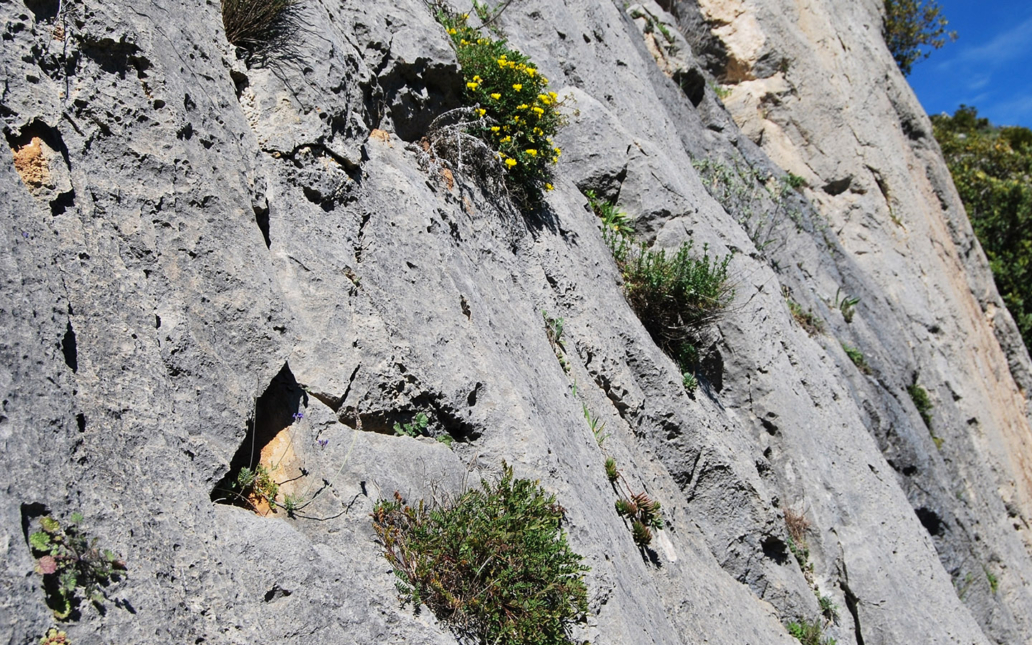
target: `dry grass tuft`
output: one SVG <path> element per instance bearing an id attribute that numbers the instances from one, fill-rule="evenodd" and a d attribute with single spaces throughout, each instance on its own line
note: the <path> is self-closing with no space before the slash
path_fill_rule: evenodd
<path id="1" fill-rule="evenodd" d="M 784 512 L 785 523 L 790 536 L 797 545 L 806 545 L 806 533 L 810 527 L 810 523 L 803 513 L 787 507 Z"/>
<path id="2" fill-rule="evenodd" d="M 297 8 L 300 0 L 222 0 L 222 13 L 227 39 L 232 45 L 254 50 L 264 50 L 288 43 L 298 27 L 298 17 Z"/>

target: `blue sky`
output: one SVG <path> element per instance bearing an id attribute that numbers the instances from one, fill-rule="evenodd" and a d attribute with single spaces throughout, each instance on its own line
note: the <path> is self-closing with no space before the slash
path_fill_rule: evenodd
<path id="1" fill-rule="evenodd" d="M 946 112 L 952 114 L 961 103 L 977 107 L 980 116 L 988 117 L 995 125 L 1019 125 L 1032 128 L 1032 0 L 937 0 L 943 14 L 949 21 L 948 29 L 958 31 L 959 39 L 932 53 L 931 57 L 914 65 L 909 81 L 929 115 Z"/>

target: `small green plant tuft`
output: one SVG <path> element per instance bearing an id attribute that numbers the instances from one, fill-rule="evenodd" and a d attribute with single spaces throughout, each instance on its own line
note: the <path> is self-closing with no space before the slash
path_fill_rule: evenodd
<path id="1" fill-rule="evenodd" d="M 801 305 L 790 298 L 786 298 L 787 303 L 793 318 L 810 336 L 814 336 L 823 333 L 824 329 L 824 322 L 813 312 L 812 308 L 804 310 Z"/>
<path id="2" fill-rule="evenodd" d="M 808 181 L 803 177 L 790 172 L 783 178 L 784 183 L 789 187 L 797 191 L 808 186 Z"/>
<path id="3" fill-rule="evenodd" d="M 586 403 L 582 403 L 583 414 L 599 447 L 603 447 L 604 442 L 610 435 L 604 434 L 605 422 L 600 422 L 600 417 L 592 415 Z"/>
<path id="4" fill-rule="evenodd" d="M 858 369 L 864 374 L 871 374 L 871 369 L 862 351 L 858 349 L 842 343 L 842 348 L 847 356 Z"/>
<path id="5" fill-rule="evenodd" d="M 714 82 L 710 82 L 710 87 L 716 96 L 723 101 L 728 98 L 733 93 L 731 88 L 722 86 Z"/>
<path id="6" fill-rule="evenodd" d="M 833 622 L 837 619 L 838 613 L 838 608 L 834 603 L 833 599 L 820 593 L 819 591 L 815 590 L 815 593 L 822 615 L 826 621 Z"/>
<path id="7" fill-rule="evenodd" d="M 41 530 L 32 533 L 29 538 L 30 547 L 37 560 L 35 571 L 42 576 L 48 604 L 57 619 L 64 620 L 70 618 L 81 602 L 80 589 L 85 598 L 101 609 L 107 597 L 105 589 L 111 581 L 118 581 L 125 575 L 126 565 L 112 551 L 99 549 L 96 538 L 91 540 L 82 529 L 83 515 L 74 512 L 64 527 L 55 519 L 50 516 L 40 517 L 39 522 Z"/>
<path id="8" fill-rule="evenodd" d="M 585 195 L 593 212 L 601 219 L 605 236 L 626 237 L 633 235 L 633 228 L 631 224 L 631 218 L 624 212 L 618 209 L 615 202 L 602 200 L 594 191 L 587 190 Z"/>
<path id="9" fill-rule="evenodd" d="M 696 376 L 690 372 L 684 372 L 682 375 L 682 384 L 687 393 L 691 395 L 695 392 L 698 387 L 699 382 Z"/>
<path id="10" fill-rule="evenodd" d="M 247 500 L 256 510 L 263 503 L 274 507 L 276 498 L 279 493 L 279 486 L 272 477 L 272 469 L 260 464 L 254 469 L 243 467 L 239 472 L 235 484 L 236 492 L 242 500 Z"/>
<path id="11" fill-rule="evenodd" d="M 396 422 L 393 427 L 395 434 L 399 436 L 407 436 L 415 438 L 421 436 L 429 436 L 428 430 L 429 422 L 428 416 L 423 412 L 418 412 L 410 423 L 402 424 Z"/>
<path id="12" fill-rule="evenodd" d="M 561 113 L 562 102 L 556 93 L 546 90 L 549 82 L 527 56 L 509 47 L 504 39 L 495 38 L 468 24 L 468 14 L 456 14 L 441 0 L 432 3 L 438 21 L 444 26 L 453 43 L 465 82 L 464 103 L 474 110 L 480 121 L 470 125 L 469 133 L 481 139 L 494 151 L 506 170 L 506 184 L 520 201 L 540 199 L 541 190 L 551 190 L 552 167 L 558 162 L 560 151 L 552 139 L 565 121 Z"/>
<path id="13" fill-rule="evenodd" d="M 990 586 L 992 594 L 996 595 L 998 590 L 999 584 L 999 580 L 996 575 L 987 570 L 985 572 L 987 580 Z"/>
<path id="14" fill-rule="evenodd" d="M 823 629 L 819 622 L 815 622 L 805 621 L 799 622 L 792 622 L 785 626 L 787 631 L 804 645 L 836 645 L 835 639 L 823 637 Z"/>
<path id="15" fill-rule="evenodd" d="M 848 295 L 840 299 L 841 288 L 836 291 L 834 307 L 839 309 L 842 314 L 845 321 L 848 324 L 852 322 L 855 314 L 855 306 L 862 300 L 858 297 L 849 297 Z"/>
<path id="16" fill-rule="evenodd" d="M 403 424 L 396 422 L 393 427 L 396 436 L 406 436 L 414 438 L 423 436 L 428 437 L 434 437 L 429 428 L 429 416 L 424 412 L 419 412 L 413 418 L 411 422 Z M 455 439 L 450 435 L 445 433 L 437 436 L 435 440 L 450 447 Z"/>
<path id="17" fill-rule="evenodd" d="M 481 488 L 468 490 L 452 503 L 407 505 L 396 492 L 394 501 L 378 501 L 372 514 L 373 527 L 398 578 L 398 587 L 403 599 L 417 606 L 421 603 L 471 641 L 504 645 L 568 643 L 567 630 L 571 622 L 585 617 L 588 607 L 583 575 L 589 568 L 581 564 L 582 558 L 571 549 L 560 526 L 564 509 L 534 481 L 514 478 L 512 469 L 503 463 L 503 476 L 497 484 L 482 482 Z"/>
<path id="18" fill-rule="evenodd" d="M 646 547 L 652 542 L 652 529 L 663 529 L 663 521 L 660 516 L 661 505 L 643 492 L 631 496 L 629 499 L 622 497 L 616 500 L 615 507 L 618 514 L 631 522 L 632 535 L 636 545 L 642 548 Z"/>
<path id="19" fill-rule="evenodd" d="M 605 469 L 609 483 L 615 483 L 619 477 L 619 473 L 615 459 L 611 457 L 608 457 L 605 462 Z"/>
<path id="20" fill-rule="evenodd" d="M 916 382 L 906 388 L 910 397 L 926 426 L 931 430 L 932 424 L 931 411 L 934 407 L 926 390 Z"/>
<path id="21" fill-rule="evenodd" d="M 563 370 L 569 375 L 571 367 L 566 356 L 566 350 L 563 338 L 564 330 L 564 318 L 552 318 L 547 312 L 543 310 L 542 314 L 545 324 L 547 338 Z"/>
<path id="22" fill-rule="evenodd" d="M 639 520 L 633 520 L 632 525 L 632 537 L 635 544 L 640 548 L 644 548 L 650 545 L 652 540 L 652 533 L 649 527 Z"/>

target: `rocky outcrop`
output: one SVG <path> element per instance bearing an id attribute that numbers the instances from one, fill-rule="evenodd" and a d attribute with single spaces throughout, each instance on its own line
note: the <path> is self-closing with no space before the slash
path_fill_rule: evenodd
<path id="1" fill-rule="evenodd" d="M 456 638 L 428 613 L 401 607 L 367 515 L 379 497 L 445 495 L 500 471 L 503 459 L 559 497 L 572 547 L 587 558 L 591 614 L 574 636 L 595 643 L 792 643 L 782 624 L 821 616 L 817 595 L 832 598 L 839 616 L 825 631 L 842 643 L 1012 643 L 1032 640 L 1029 617 L 1027 356 L 995 289 L 920 109 L 879 40 L 879 3 L 686 2 L 630 6 L 585 1 L 512 3 L 497 21 L 513 46 L 531 55 L 568 105 L 555 190 L 541 209 L 522 211 L 467 172 L 429 168 L 418 142 L 434 117 L 458 104 L 463 84 L 447 36 L 423 3 L 304 2 L 291 46 L 254 58 L 226 43 L 217 4 L 4 1 L 1 116 L 11 152 L 0 168 L 5 203 L 0 310 L 0 459 L 6 482 L 0 494 L 0 642 L 37 639 L 52 622 L 25 538 L 37 516 L 83 512 L 87 529 L 129 566 L 104 613 L 88 605 L 66 630 L 75 642 L 450 643 Z M 701 388 L 689 396 L 677 366 L 653 342 L 622 297 L 619 275 L 582 191 L 617 200 L 642 237 L 665 249 L 688 239 L 733 258 L 736 300 L 705 340 Z M 262 516 L 232 503 L 226 477 L 253 457 L 290 461 L 303 509 Z M 598 441 L 583 419 L 585 408 L 606 422 L 605 447 L 631 483 L 662 502 L 666 529 L 642 552 L 615 511 Z M 393 433 L 421 411 L 453 445 Z M 547 337 L 542 311 L 564 319 L 567 372 Z M 808 558 L 793 558 L 785 511 L 807 523 Z M 824 323 L 812 337 L 793 318 L 785 294 Z M 934 402 L 929 430 L 907 392 L 919 383 Z M 841 343 L 862 350 L 871 374 L 851 363 Z"/>

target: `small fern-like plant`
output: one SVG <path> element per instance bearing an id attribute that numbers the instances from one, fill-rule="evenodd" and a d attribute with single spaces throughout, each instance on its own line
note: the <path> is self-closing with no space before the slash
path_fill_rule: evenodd
<path id="1" fill-rule="evenodd" d="M 372 515 L 373 527 L 397 578 L 401 597 L 417 606 L 423 602 L 439 619 L 453 626 L 464 638 L 476 643 L 561 645 L 569 642 L 567 631 L 573 621 L 583 618 L 587 611 L 587 591 L 582 576 L 589 568 L 581 564 L 582 558 L 571 549 L 560 526 L 564 509 L 534 481 L 514 478 L 512 468 L 503 463 L 503 476 L 497 484 L 482 482 L 481 488 L 468 490 L 452 503 L 438 505 L 422 501 L 410 506 L 396 493 L 393 501 L 378 501 Z"/>

